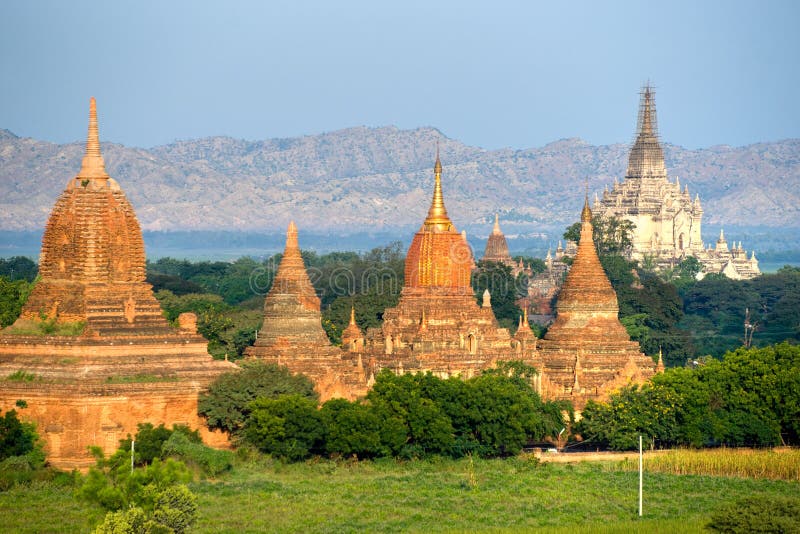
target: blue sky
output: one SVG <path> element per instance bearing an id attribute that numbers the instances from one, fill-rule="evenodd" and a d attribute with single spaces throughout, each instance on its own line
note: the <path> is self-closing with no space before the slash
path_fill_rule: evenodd
<path id="1" fill-rule="evenodd" d="M 720 144 L 741 145 L 800 136 L 800 107 L 796 94 L 800 79 L 800 1 L 549 2 L 473 1 L 251 1 L 205 2 L 201 1 L 53 2 L 10 0 L 0 3 L 0 126 L 21 135 L 63 143 L 84 138 L 89 95 L 97 96 L 102 139 L 146 148 L 180 139 L 219 135 L 256 139 L 312 134 L 360 125 L 401 127 L 436 126 L 447 136 L 484 148 L 539 146 L 563 137 L 580 137 L 594 144 L 629 142 L 633 137 L 640 86 L 649 79 L 656 87 L 662 139 L 691 148 Z"/>

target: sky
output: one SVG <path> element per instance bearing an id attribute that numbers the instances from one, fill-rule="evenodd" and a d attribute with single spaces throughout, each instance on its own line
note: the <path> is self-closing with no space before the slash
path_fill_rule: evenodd
<path id="1" fill-rule="evenodd" d="M 647 80 L 655 86 L 662 140 L 692 149 L 727 143 L 734 146 L 800 137 L 800 106 L 796 95 L 800 80 L 800 2 L 712 0 L 654 2 L 578 0 L 566 2 L 440 0 L 366 1 L 69 1 L 6 0 L 0 3 L 0 127 L 22 136 L 61 143 L 84 139 L 89 96 L 97 97 L 101 139 L 146 148 L 179 140 L 221 135 L 252 140 L 309 135 L 356 126 L 436 127 L 449 137 L 485 149 L 538 147 L 562 138 L 579 137 L 593 144 L 627 143 L 633 139 L 640 88 Z"/>

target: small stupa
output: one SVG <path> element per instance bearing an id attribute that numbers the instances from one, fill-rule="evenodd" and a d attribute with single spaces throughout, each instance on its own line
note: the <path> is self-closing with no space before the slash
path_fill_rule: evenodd
<path id="1" fill-rule="evenodd" d="M 308 276 L 299 246 L 297 227 L 293 221 L 288 225 L 285 249 L 271 288 L 265 298 L 263 322 L 254 345 L 245 350 L 245 356 L 288 367 L 293 373 L 303 373 L 313 380 L 322 401 L 335 397 L 353 398 L 366 392 L 366 380 L 362 369 L 358 369 L 358 360 L 331 344 L 321 324 L 320 300 Z"/>

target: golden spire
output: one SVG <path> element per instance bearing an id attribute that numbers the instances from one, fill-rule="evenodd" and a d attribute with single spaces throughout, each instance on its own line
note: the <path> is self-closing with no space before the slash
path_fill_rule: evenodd
<path id="1" fill-rule="evenodd" d="M 585 197 L 585 201 L 584 206 L 581 213 L 581 222 L 591 222 L 592 218 L 592 213 L 589 207 L 588 196 L 588 191 Z"/>
<path id="2" fill-rule="evenodd" d="M 450 231 L 453 225 L 449 218 L 444 204 L 441 183 L 442 166 L 439 157 L 439 150 L 437 145 L 436 161 L 434 166 L 435 182 L 434 192 L 432 202 L 427 216 L 423 225 L 425 229 L 429 230 Z"/>
<path id="3" fill-rule="evenodd" d="M 85 155 L 82 161 L 81 169 L 78 175 L 79 178 L 94 179 L 109 179 L 104 166 L 104 161 L 100 149 L 96 104 L 95 98 L 91 97 L 90 102 L 89 123 Z"/>
<path id="4" fill-rule="evenodd" d="M 354 311 L 354 306 L 351 306 L 351 310 L 349 326 L 351 326 L 356 325 Z"/>
<path id="5" fill-rule="evenodd" d="M 497 213 L 495 213 L 495 218 L 494 225 L 492 233 L 496 235 L 502 234 L 502 232 L 499 225 L 499 217 Z"/>

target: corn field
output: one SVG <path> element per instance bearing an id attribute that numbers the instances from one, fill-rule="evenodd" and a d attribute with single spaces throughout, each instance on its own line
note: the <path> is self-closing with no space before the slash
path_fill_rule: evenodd
<path id="1" fill-rule="evenodd" d="M 669 474 L 723 476 L 780 480 L 800 481 L 800 449 L 735 449 L 722 448 L 698 450 L 681 449 L 655 454 L 644 454 L 644 468 L 646 472 L 656 472 Z M 624 470 L 638 470 L 638 458 L 627 458 L 618 465 Z"/>

